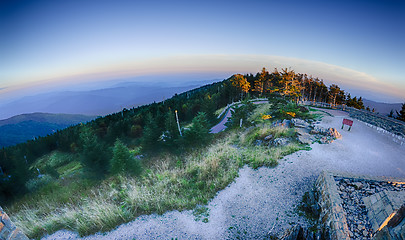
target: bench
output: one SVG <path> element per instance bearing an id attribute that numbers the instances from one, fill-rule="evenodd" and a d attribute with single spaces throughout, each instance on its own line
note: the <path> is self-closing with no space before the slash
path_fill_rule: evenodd
<path id="1" fill-rule="evenodd" d="M 348 131 L 350 131 L 353 124 L 353 121 L 348 119 L 343 119 L 342 126 L 342 130 L 344 126 L 344 125 L 348 125 L 349 127 Z"/>

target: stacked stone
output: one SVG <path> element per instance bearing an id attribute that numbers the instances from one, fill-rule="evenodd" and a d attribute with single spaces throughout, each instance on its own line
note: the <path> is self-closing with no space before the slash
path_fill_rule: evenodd
<path id="1" fill-rule="evenodd" d="M 16 227 L 14 223 L 12 223 L 8 216 L 3 210 L 0 206 L 0 240 L 28 240 L 28 239 L 20 229 Z"/>
<path id="2" fill-rule="evenodd" d="M 321 212 L 319 220 L 322 225 L 322 228 L 329 230 L 330 235 L 330 239 L 337 240 L 350 239 L 348 232 L 349 232 L 345 212 L 342 206 L 343 202 L 339 195 L 335 180 L 332 175 L 324 171 L 318 178 L 315 186 L 319 195 L 319 199 L 318 199 L 321 210 Z"/>
<path id="3" fill-rule="evenodd" d="M 378 127 L 390 132 L 403 138 L 405 138 L 405 123 L 400 121 L 383 116 L 373 113 L 356 109 L 351 108 L 347 108 L 344 110 L 348 111 L 351 117 L 355 118 Z"/>

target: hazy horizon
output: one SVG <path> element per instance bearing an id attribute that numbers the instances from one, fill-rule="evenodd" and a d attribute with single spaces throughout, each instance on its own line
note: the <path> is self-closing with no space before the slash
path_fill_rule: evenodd
<path id="1" fill-rule="evenodd" d="M 255 73 L 265 66 L 270 72 L 275 68 L 291 68 L 297 72 L 304 73 L 323 79 L 327 85 L 334 83 L 353 96 L 359 96 L 375 101 L 391 103 L 405 102 L 405 81 L 403 74 L 405 49 L 402 43 L 405 33 L 402 29 L 405 22 L 403 15 L 404 5 L 401 1 L 257 1 L 212 1 L 196 2 L 178 1 L 170 2 L 101 1 L 2 1 L 0 5 L 0 28 L 2 35 L 0 42 L 0 105 L 25 96 L 68 90 L 97 89 L 111 82 L 158 75 L 163 81 L 172 82 L 175 76 L 192 80 L 202 80 L 225 79 L 236 73 Z"/>

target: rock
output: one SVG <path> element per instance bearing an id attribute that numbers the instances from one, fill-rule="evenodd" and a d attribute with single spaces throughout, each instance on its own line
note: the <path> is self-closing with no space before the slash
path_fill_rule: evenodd
<path id="1" fill-rule="evenodd" d="M 328 135 L 334 138 L 335 139 L 340 139 L 342 137 L 340 133 L 334 128 L 329 128 L 328 131 Z"/>
<path id="2" fill-rule="evenodd" d="M 272 136 L 271 134 L 267 136 L 264 138 L 265 141 L 269 141 L 273 138 L 273 134 Z"/>
<path id="3" fill-rule="evenodd" d="M 285 234 L 280 238 L 283 240 L 298 240 L 299 238 L 300 232 L 302 236 L 302 229 L 300 225 L 296 225 L 290 229 L 287 230 Z"/>
<path id="4" fill-rule="evenodd" d="M 325 135 L 327 134 L 329 130 L 320 126 L 315 126 L 313 130 L 311 130 L 311 134 L 318 134 Z"/>
<path id="5" fill-rule="evenodd" d="M 297 138 L 300 143 L 305 144 L 312 144 L 313 140 L 312 142 L 312 139 L 311 135 L 307 134 L 302 134 L 303 135 L 299 135 Z"/>
<path id="6" fill-rule="evenodd" d="M 305 121 L 301 119 L 293 118 L 292 120 L 291 118 L 291 123 L 296 127 L 302 128 L 306 128 L 310 127 L 310 124 Z"/>
<path id="7" fill-rule="evenodd" d="M 261 146 L 263 143 L 263 141 L 261 140 L 255 140 L 254 145 L 257 146 Z"/>
<path id="8" fill-rule="evenodd" d="M 286 119 L 284 119 L 281 124 L 283 126 L 289 128 L 291 127 L 291 121 Z"/>
<path id="9" fill-rule="evenodd" d="M 275 140 L 274 138 L 273 144 L 276 146 L 284 146 L 288 144 L 289 142 L 290 141 L 286 138 L 276 138 Z"/>
<path id="10" fill-rule="evenodd" d="M 359 224 L 357 228 L 359 231 L 366 229 L 365 228 L 365 226 L 360 224 Z"/>
<path id="11" fill-rule="evenodd" d="M 328 144 L 332 142 L 332 140 L 325 136 L 321 138 L 320 141 L 322 144 Z"/>
<path id="12" fill-rule="evenodd" d="M 363 230 L 363 236 L 366 237 L 368 236 L 368 231 L 367 230 Z"/>
<path id="13" fill-rule="evenodd" d="M 360 182 L 355 182 L 350 184 L 357 190 L 362 189 L 363 188 L 363 184 Z"/>

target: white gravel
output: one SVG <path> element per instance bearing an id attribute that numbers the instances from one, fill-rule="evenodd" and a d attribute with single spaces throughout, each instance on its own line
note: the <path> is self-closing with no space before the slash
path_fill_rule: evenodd
<path id="1" fill-rule="evenodd" d="M 326 127 L 334 127 L 342 134 L 342 138 L 330 144 L 322 145 L 316 143 L 311 145 L 312 151 L 299 151 L 284 158 L 277 167 L 273 168 L 264 167 L 254 170 L 246 166 L 239 171 L 239 177 L 225 189 L 219 192 L 215 198 L 208 204 L 209 212 L 208 223 L 196 221 L 191 211 L 172 211 L 159 216 L 155 214 L 142 216 L 131 222 L 120 226 L 111 232 L 89 236 L 82 239 L 207 239 L 233 239 L 238 236 L 242 239 L 254 239 L 267 237 L 269 233 L 273 235 L 280 234 L 294 223 L 306 224 L 306 220 L 294 213 L 294 207 L 299 204 L 304 193 L 309 190 L 322 170 L 343 171 L 358 174 L 395 177 L 405 177 L 405 144 L 391 135 L 357 120 L 350 131 L 340 129 L 343 117 L 348 117 L 345 112 L 333 110 L 326 110 L 336 117 L 325 116 L 320 125 Z M 65 231 L 59 231 L 54 234 L 42 239 L 81 239 L 76 233 Z"/>

